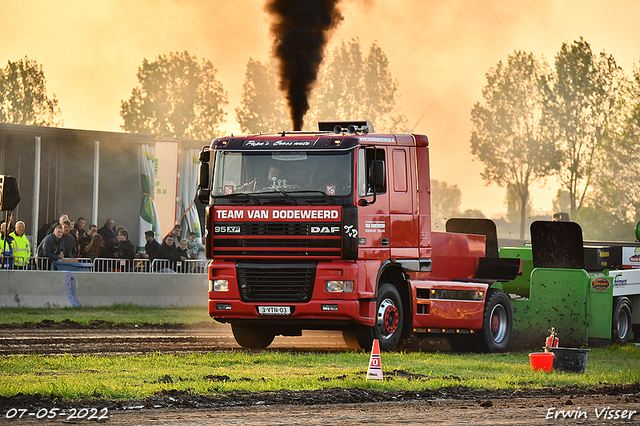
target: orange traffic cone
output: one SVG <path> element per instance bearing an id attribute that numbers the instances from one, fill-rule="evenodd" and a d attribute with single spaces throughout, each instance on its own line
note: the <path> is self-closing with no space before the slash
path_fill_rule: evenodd
<path id="1" fill-rule="evenodd" d="M 374 341 L 367 374 L 367 379 L 373 379 L 382 380 L 383 376 L 381 364 L 379 342 L 376 338 Z"/>

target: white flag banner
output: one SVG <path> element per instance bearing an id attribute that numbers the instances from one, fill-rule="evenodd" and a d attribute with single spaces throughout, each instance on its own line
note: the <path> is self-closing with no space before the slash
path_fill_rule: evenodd
<path id="1" fill-rule="evenodd" d="M 200 224 L 200 218 L 195 204 L 195 200 L 197 191 L 197 184 L 199 173 L 199 155 L 200 151 L 196 149 L 190 149 L 185 151 L 181 158 L 180 173 L 180 184 L 178 198 L 178 213 L 182 219 L 183 227 L 183 238 L 187 238 L 189 232 L 195 232 L 198 243 L 202 243 L 202 234 Z"/>
<path id="2" fill-rule="evenodd" d="M 161 240 L 161 232 L 157 209 L 154 198 L 155 188 L 155 156 L 148 144 L 142 144 L 139 149 L 139 162 L 140 184 L 142 196 L 140 211 L 139 237 L 138 248 L 139 252 L 143 248 L 146 241 L 145 236 L 145 232 L 150 230 L 154 232 L 155 239 L 160 242 Z"/>

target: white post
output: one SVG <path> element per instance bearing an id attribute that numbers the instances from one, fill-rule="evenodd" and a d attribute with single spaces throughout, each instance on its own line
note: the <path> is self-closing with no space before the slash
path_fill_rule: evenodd
<path id="1" fill-rule="evenodd" d="M 92 220 L 91 224 L 95 224 L 99 226 L 97 222 L 98 220 L 98 207 L 99 185 L 99 149 L 100 141 L 94 141 L 94 165 L 93 188 L 93 197 L 92 216 Z"/>
<path id="2" fill-rule="evenodd" d="M 32 245 L 31 243 L 32 254 L 34 254 L 36 249 L 37 244 L 39 217 L 40 189 L 41 155 L 41 136 L 35 136 L 35 148 L 34 181 L 33 197 L 32 212 L 32 221 L 31 225 Z"/>

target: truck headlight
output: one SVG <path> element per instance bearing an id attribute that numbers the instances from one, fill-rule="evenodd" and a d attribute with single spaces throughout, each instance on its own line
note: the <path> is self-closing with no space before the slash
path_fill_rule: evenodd
<path id="1" fill-rule="evenodd" d="M 229 289 L 228 280 L 218 280 L 212 280 L 211 291 L 218 291 L 225 292 L 229 291 Z"/>
<path id="2" fill-rule="evenodd" d="M 353 281 L 341 281 L 334 280 L 330 281 L 326 281 L 326 292 L 336 293 L 339 292 L 353 292 Z"/>

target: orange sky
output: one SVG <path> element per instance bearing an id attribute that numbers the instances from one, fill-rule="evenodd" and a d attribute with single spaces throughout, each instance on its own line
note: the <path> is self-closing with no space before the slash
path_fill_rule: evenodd
<path id="1" fill-rule="evenodd" d="M 603 50 L 613 55 L 629 75 L 640 58 L 640 2 L 636 0 L 509 0 L 343 0 L 341 6 L 345 19 L 332 37 L 331 46 L 342 39 L 359 38 L 365 50 L 375 40 L 388 56 L 392 72 L 399 82 L 402 109 L 413 126 L 431 104 L 415 131 L 429 135 L 432 151 L 432 177 L 462 188 L 462 209 L 477 208 L 492 217 L 504 211 L 504 189 L 485 185 L 480 176 L 482 165 L 472 160 L 469 145 L 471 127 L 470 112 L 474 103 L 480 101 L 486 72 L 517 49 L 543 55 L 551 62 L 563 42 L 585 37 L 596 53 Z M 26 56 L 43 65 L 50 93 L 55 93 L 62 109 L 65 128 L 120 131 L 120 101 L 129 98 L 132 88 L 137 84 L 136 71 L 143 58 L 152 59 L 160 54 L 186 50 L 193 55 L 210 60 L 218 70 L 218 77 L 228 92 L 230 101 L 225 132 L 239 132 L 233 109 L 238 105 L 247 62 L 250 57 L 265 61 L 270 57 L 269 19 L 263 10 L 264 0 L 244 0 L 237 2 L 226 0 L 69 0 L 60 2 L 40 0 L 0 0 L 0 67 Z M 550 179 L 543 189 L 533 187 L 534 207 L 539 212 L 549 211 L 556 184 Z"/>

